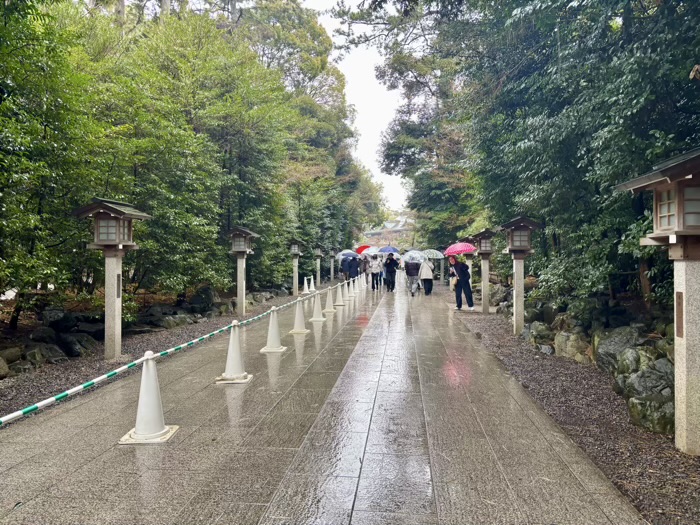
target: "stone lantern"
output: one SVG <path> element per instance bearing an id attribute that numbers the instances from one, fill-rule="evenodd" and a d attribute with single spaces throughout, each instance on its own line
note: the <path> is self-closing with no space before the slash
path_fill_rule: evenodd
<path id="1" fill-rule="evenodd" d="M 228 234 L 232 242 L 231 254 L 235 254 L 237 258 L 237 298 L 236 309 L 239 316 L 245 315 L 246 307 L 246 258 L 248 254 L 253 254 L 252 245 L 252 240 L 261 236 L 243 227 L 234 226 Z"/>
<path id="2" fill-rule="evenodd" d="M 447 247 L 445 246 L 439 246 L 438 248 L 437 246 L 437 251 L 443 253 L 443 257 L 440 260 L 440 283 L 444 285 L 446 281 L 445 266 L 445 260 L 444 253 Z"/>
<path id="3" fill-rule="evenodd" d="M 329 251 L 330 263 L 330 278 L 331 284 L 333 283 L 334 279 L 335 259 L 337 254 L 337 249 L 332 247 Z"/>
<path id="4" fill-rule="evenodd" d="M 515 335 L 519 335 L 522 331 L 524 327 L 524 261 L 528 254 L 533 253 L 532 246 L 532 231 L 541 228 L 541 225 L 532 220 L 525 217 L 518 217 L 500 227 L 507 232 L 507 247 L 504 253 L 510 253 L 513 259 L 513 329 Z"/>
<path id="5" fill-rule="evenodd" d="M 149 220 L 151 216 L 134 208 L 131 204 L 109 199 L 94 198 L 90 204 L 74 210 L 73 214 L 79 218 L 93 218 L 94 234 L 93 242 L 87 245 L 88 248 L 104 251 L 105 262 L 105 360 L 117 360 L 121 354 L 122 296 L 122 260 L 127 251 L 139 249 L 133 241 L 133 220 Z"/>
<path id="6" fill-rule="evenodd" d="M 473 239 L 477 246 L 479 255 L 481 259 L 482 291 L 482 313 L 490 313 L 490 284 L 489 280 L 490 270 L 490 257 L 492 253 L 492 238 L 496 235 L 493 231 L 486 229 L 476 234 Z"/>
<path id="7" fill-rule="evenodd" d="M 299 296 L 299 287 L 298 270 L 299 258 L 302 254 L 300 249 L 302 245 L 301 241 L 297 239 L 291 239 L 289 244 L 290 254 L 292 255 L 293 271 L 293 281 L 292 288 L 293 296 Z"/>
<path id="8" fill-rule="evenodd" d="M 318 245 L 314 250 L 314 254 L 316 261 L 316 286 L 320 287 L 321 281 L 321 260 L 323 256 L 322 248 Z"/>
<path id="9" fill-rule="evenodd" d="M 653 231 L 639 243 L 648 246 L 666 246 L 674 267 L 674 309 L 675 325 L 674 358 L 675 380 L 675 446 L 687 454 L 700 455 L 700 333 L 700 147 L 655 166 L 651 172 L 616 187 L 620 191 L 653 191 Z"/>

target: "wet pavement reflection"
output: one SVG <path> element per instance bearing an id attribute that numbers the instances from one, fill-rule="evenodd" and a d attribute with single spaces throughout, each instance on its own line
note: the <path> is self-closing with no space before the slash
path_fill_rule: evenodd
<path id="1" fill-rule="evenodd" d="M 630 525 L 644 523 L 627 501 L 468 331 L 469 313 L 451 311 L 450 292 L 438 285 L 433 295 L 412 297 L 400 283 L 394 293 L 368 291 L 311 323 L 312 300 L 303 305 L 309 334 L 288 334 L 294 323 L 294 307 L 279 312 L 284 353 L 260 354 L 267 337 L 267 322 L 246 326 L 240 331 L 246 371 L 254 376 L 248 384 L 215 385 L 213 380 L 224 368 L 227 338 L 211 340 L 197 349 L 157 363 L 166 422 L 182 427 L 170 442 L 162 445 L 116 446 L 116 441 L 134 425 L 139 377 L 131 376 L 0 432 L 0 524 L 141 525 L 159 524 L 316 525 L 477 525 L 489 524 Z"/>

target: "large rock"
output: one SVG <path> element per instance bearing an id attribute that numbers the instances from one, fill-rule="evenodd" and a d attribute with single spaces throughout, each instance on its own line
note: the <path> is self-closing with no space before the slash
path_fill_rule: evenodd
<path id="1" fill-rule="evenodd" d="M 554 342 L 555 353 L 560 356 L 575 359 L 577 355 L 585 356 L 588 350 L 590 345 L 583 334 L 578 333 L 558 332 L 555 337 Z"/>
<path id="2" fill-rule="evenodd" d="M 33 371 L 34 367 L 30 361 L 24 360 L 20 360 L 9 364 L 10 370 L 16 374 L 27 373 Z"/>
<path id="3" fill-rule="evenodd" d="M 509 300 L 511 293 L 509 289 L 500 284 L 496 284 L 491 287 L 490 294 L 490 306 L 499 306 L 500 304 Z"/>
<path id="4" fill-rule="evenodd" d="M 635 397 L 628 399 L 628 407 L 631 420 L 635 424 L 643 427 L 653 432 L 664 434 L 674 434 L 675 418 L 673 396 L 651 395 L 637 398 Z"/>
<path id="5" fill-rule="evenodd" d="M 80 322 L 77 327 L 77 332 L 85 333 L 89 335 L 94 339 L 99 340 L 104 340 L 105 334 L 105 325 L 102 323 L 92 323 Z"/>
<path id="6" fill-rule="evenodd" d="M 52 364 L 56 364 L 67 361 L 66 354 L 57 346 L 53 344 L 40 343 L 38 344 L 32 344 L 27 346 L 24 353 L 25 359 L 31 362 L 37 368 L 45 362 Z"/>
<path id="7" fill-rule="evenodd" d="M 616 372 L 618 364 L 618 357 L 625 349 L 636 346 L 639 339 L 639 332 L 637 328 L 627 326 L 601 332 L 594 333 L 593 350 L 594 360 L 600 368 L 611 374 Z"/>
<path id="8" fill-rule="evenodd" d="M 21 359 L 22 352 L 22 348 L 18 347 L 11 347 L 0 350 L 0 356 L 8 365 Z"/>
<path id="9" fill-rule="evenodd" d="M 56 344 L 56 332 L 51 328 L 42 326 L 35 329 L 30 335 L 30 339 L 36 342 L 41 343 Z"/>
<path id="10" fill-rule="evenodd" d="M 0 357 L 0 380 L 4 379 L 9 376 L 11 372 L 9 367 L 5 360 Z"/>
<path id="11" fill-rule="evenodd" d="M 543 344 L 550 344 L 554 339 L 554 334 L 549 330 L 548 326 L 541 322 L 535 321 L 530 326 L 529 339 L 532 344 L 536 345 Z"/>
<path id="12" fill-rule="evenodd" d="M 77 357 L 81 357 L 94 354 L 100 346 L 98 342 L 88 334 L 82 333 L 72 333 L 70 334 L 60 334 L 58 342 L 60 347 L 66 356 L 73 358 Z"/>
<path id="13" fill-rule="evenodd" d="M 545 303 L 542 309 L 543 315 L 543 319 L 546 324 L 551 326 L 559 312 L 559 307 L 554 303 Z"/>
<path id="14" fill-rule="evenodd" d="M 672 341 L 670 342 L 666 339 L 661 339 L 656 342 L 655 347 L 659 352 L 665 354 L 671 362 L 675 362 L 674 349 L 674 345 Z"/>
<path id="15" fill-rule="evenodd" d="M 626 348 L 622 353 L 619 354 L 618 359 L 617 374 L 628 375 L 635 373 L 640 370 L 640 352 L 635 348 Z"/>
<path id="16" fill-rule="evenodd" d="M 198 289 L 192 297 L 189 302 L 192 307 L 197 310 L 197 313 L 202 313 L 211 309 L 213 304 L 221 301 L 221 300 L 217 292 L 210 286 L 205 286 Z"/>
<path id="17" fill-rule="evenodd" d="M 537 308 L 526 308 L 524 315 L 524 321 L 528 324 L 537 321 L 541 322 L 544 318 L 542 314 L 542 310 Z"/>
<path id="18" fill-rule="evenodd" d="M 62 309 L 57 309 L 53 308 L 45 310 L 42 314 L 43 324 L 59 333 L 64 332 L 68 332 L 77 326 L 78 321 L 74 315 L 70 312 L 66 312 Z"/>
<path id="19" fill-rule="evenodd" d="M 630 375 L 625 385 L 625 396 L 629 398 L 635 397 L 640 398 L 655 395 L 671 396 L 673 392 L 674 380 L 674 376 L 673 365 L 665 358 L 656 361 L 646 369 Z"/>

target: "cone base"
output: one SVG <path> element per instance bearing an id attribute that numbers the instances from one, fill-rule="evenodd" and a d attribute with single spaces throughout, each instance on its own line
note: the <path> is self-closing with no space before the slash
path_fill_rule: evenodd
<path id="1" fill-rule="evenodd" d="M 298 329 L 294 329 L 290 331 L 289 334 L 306 334 L 310 332 L 310 330 L 308 329 L 302 329 L 304 330 Z"/>
<path id="2" fill-rule="evenodd" d="M 301 295 L 308 295 L 312 292 L 308 291 L 305 291 L 301 292 Z"/>
<path id="3" fill-rule="evenodd" d="M 336 302 L 335 304 L 334 302 L 334 306 L 338 307 L 342 307 L 346 304 L 344 302 L 340 303 Z"/>
<path id="4" fill-rule="evenodd" d="M 144 444 L 157 444 L 166 442 L 176 433 L 179 428 L 177 425 L 165 426 L 165 432 L 159 436 L 155 437 L 147 438 L 142 437 L 135 434 L 136 429 L 135 428 L 131 430 L 117 442 L 121 445 Z"/>
<path id="5" fill-rule="evenodd" d="M 218 384 L 242 384 L 250 382 L 254 375 L 245 373 L 239 376 L 235 376 L 230 378 L 223 376 L 217 377 L 215 381 L 217 385 Z"/>
<path id="6" fill-rule="evenodd" d="M 325 316 L 320 318 L 312 318 L 308 320 L 311 322 L 325 322 L 326 320 Z"/>
<path id="7" fill-rule="evenodd" d="M 324 308 L 323 313 L 335 313 L 336 311 L 336 309 L 325 309 Z"/>
<path id="8" fill-rule="evenodd" d="M 281 346 L 277 348 L 271 348 L 265 347 L 260 350 L 260 353 L 281 353 L 288 349 L 286 348 L 288 347 Z"/>

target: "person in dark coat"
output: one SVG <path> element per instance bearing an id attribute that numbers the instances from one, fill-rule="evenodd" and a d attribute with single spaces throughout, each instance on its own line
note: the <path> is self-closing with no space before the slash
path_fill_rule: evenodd
<path id="1" fill-rule="evenodd" d="M 348 257 L 343 257 L 341 261 L 341 270 L 344 276 L 344 280 L 348 281 L 349 277 L 349 268 L 350 258 Z"/>
<path id="2" fill-rule="evenodd" d="M 394 291 L 395 287 L 396 275 L 396 271 L 399 266 L 398 261 L 394 257 L 394 253 L 389 253 L 385 262 L 384 265 L 386 277 L 385 278 L 388 291 Z"/>
<path id="3" fill-rule="evenodd" d="M 349 262 L 349 275 L 351 279 L 357 277 L 358 277 L 359 274 L 360 262 L 358 258 L 351 258 Z"/>
<path id="4" fill-rule="evenodd" d="M 465 295 L 468 307 L 470 311 L 474 311 L 474 306 L 472 292 L 470 284 L 470 274 L 468 265 L 459 261 L 453 256 L 449 256 L 449 264 L 451 265 L 450 274 L 457 277 L 455 288 L 456 305 L 455 310 L 462 310 L 462 292 Z"/>
<path id="5" fill-rule="evenodd" d="M 418 288 L 419 281 L 419 277 L 420 263 L 416 262 L 405 262 L 405 269 L 407 280 L 407 285 L 410 291 L 413 297 Z"/>

